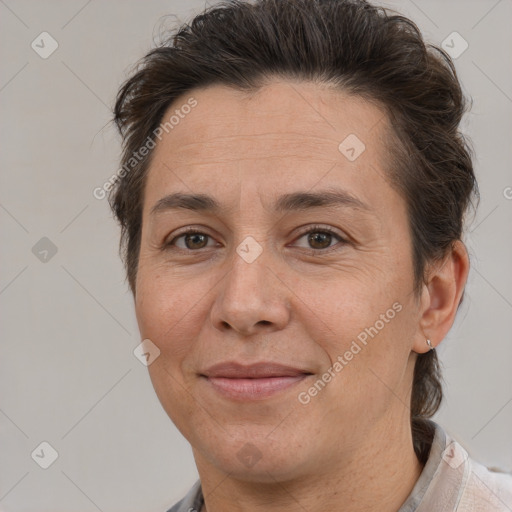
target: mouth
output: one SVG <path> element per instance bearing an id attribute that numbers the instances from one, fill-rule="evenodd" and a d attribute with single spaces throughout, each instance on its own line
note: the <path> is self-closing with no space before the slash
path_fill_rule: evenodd
<path id="1" fill-rule="evenodd" d="M 249 365 L 245 365 L 234 362 L 229 362 L 212 366 L 199 376 L 205 379 L 214 391 L 230 399 L 241 401 L 260 400 L 268 398 L 289 389 L 313 374 L 305 369 L 268 362 L 257 363 Z"/>

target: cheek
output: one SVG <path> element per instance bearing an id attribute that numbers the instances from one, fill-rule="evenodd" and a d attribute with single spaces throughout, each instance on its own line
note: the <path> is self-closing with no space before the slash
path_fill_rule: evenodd
<path id="1" fill-rule="evenodd" d="M 323 305 L 317 304 L 316 311 L 324 311 L 322 318 L 323 322 L 317 322 L 318 326 L 329 325 L 328 334 L 324 339 L 322 348 L 327 354 L 335 375 L 331 389 L 339 400 L 342 395 L 344 404 L 350 409 L 358 410 L 357 404 L 360 399 L 364 399 L 369 409 L 379 410 L 392 398 L 402 384 L 412 346 L 415 329 L 416 307 L 411 297 L 409 283 L 395 275 L 392 282 L 382 281 L 351 286 L 337 287 L 329 293 L 329 300 L 324 301 Z"/>
<path id="2" fill-rule="evenodd" d="M 194 336 L 196 323 L 194 317 L 198 310 L 198 300 L 193 293 L 184 293 L 183 289 L 191 290 L 189 286 L 180 284 L 161 273 L 142 268 L 137 277 L 137 294 L 135 300 L 135 310 L 140 333 L 142 339 L 150 339 L 160 350 L 167 364 L 175 364 L 183 358 L 192 344 L 188 341 Z"/>
<path id="3" fill-rule="evenodd" d="M 197 315 L 199 311 L 196 298 L 192 294 L 186 293 L 170 279 L 157 272 L 151 272 L 144 268 L 138 275 L 135 308 L 141 339 L 149 339 L 159 348 L 160 354 L 148 368 L 149 375 L 158 398 L 167 414 L 180 430 L 187 425 L 182 425 L 182 419 L 189 417 L 192 411 L 190 402 L 183 399 L 183 390 L 190 386 L 189 377 L 184 370 L 185 363 L 190 355 L 194 345 L 193 340 L 197 335 L 198 322 Z"/>

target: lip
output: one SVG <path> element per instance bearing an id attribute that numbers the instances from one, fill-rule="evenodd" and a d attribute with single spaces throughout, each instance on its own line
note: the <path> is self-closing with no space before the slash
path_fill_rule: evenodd
<path id="1" fill-rule="evenodd" d="M 262 362 L 246 365 L 235 362 L 227 362 L 214 365 L 202 373 L 200 377 L 204 377 L 214 390 L 227 397 L 232 399 L 245 401 L 250 400 L 259 400 L 268 398 L 297 384 L 312 374 L 308 370 L 271 362 Z"/>
<path id="2" fill-rule="evenodd" d="M 305 374 L 311 374 L 308 370 L 280 364 L 272 362 L 260 362 L 247 365 L 231 361 L 213 365 L 206 370 L 201 374 L 209 378 L 255 379 L 277 377 L 294 377 Z"/>

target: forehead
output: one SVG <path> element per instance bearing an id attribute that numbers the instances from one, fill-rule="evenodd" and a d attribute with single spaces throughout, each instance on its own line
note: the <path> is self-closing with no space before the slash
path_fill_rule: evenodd
<path id="1" fill-rule="evenodd" d="M 170 192 L 177 188 L 184 193 L 189 189 L 208 189 L 221 195 L 227 192 L 226 186 L 242 182 L 265 195 L 265 188 L 270 194 L 278 188 L 300 186 L 311 189 L 321 179 L 324 186 L 333 186 L 343 182 L 350 188 L 356 185 L 375 186 L 375 180 L 382 180 L 387 158 L 384 136 L 388 127 L 386 115 L 375 104 L 320 84 L 276 80 L 253 92 L 242 91 L 220 85 L 193 90 L 174 102 L 163 117 L 162 124 L 193 98 L 197 104 L 193 109 L 183 109 L 179 122 L 156 144 L 146 183 L 145 210 L 164 192 Z"/>
<path id="2" fill-rule="evenodd" d="M 251 137 L 244 146 L 244 150 L 254 148 L 249 155 L 260 156 L 262 144 L 266 149 L 268 143 L 274 140 L 279 148 L 284 136 L 293 149 L 300 150 L 302 143 L 309 141 L 322 144 L 316 153 L 320 154 L 324 151 L 337 150 L 341 137 L 356 130 L 362 138 L 366 138 L 376 128 L 374 135 L 378 133 L 377 126 L 385 122 L 383 111 L 373 104 L 363 99 L 326 86 L 322 84 L 275 81 L 255 91 L 248 92 L 221 85 L 216 85 L 192 91 L 187 97 L 194 96 L 198 104 L 172 132 L 174 136 L 169 142 L 174 142 L 180 156 L 184 157 L 197 151 L 197 144 L 215 143 L 216 147 L 233 149 L 228 137 L 239 137 L 237 144 L 243 143 L 242 137 Z M 171 113 L 187 100 L 185 96 L 170 107 L 167 113 Z M 187 125 L 194 125 L 194 130 L 186 129 Z M 268 149 L 277 149 L 271 145 Z"/>

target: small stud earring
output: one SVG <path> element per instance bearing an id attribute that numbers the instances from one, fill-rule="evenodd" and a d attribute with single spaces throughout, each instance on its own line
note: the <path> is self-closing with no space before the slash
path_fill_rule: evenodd
<path id="1" fill-rule="evenodd" d="M 430 349 L 430 350 L 434 350 L 434 346 L 433 346 L 431 341 L 430 339 L 426 339 L 426 342 Z"/>

